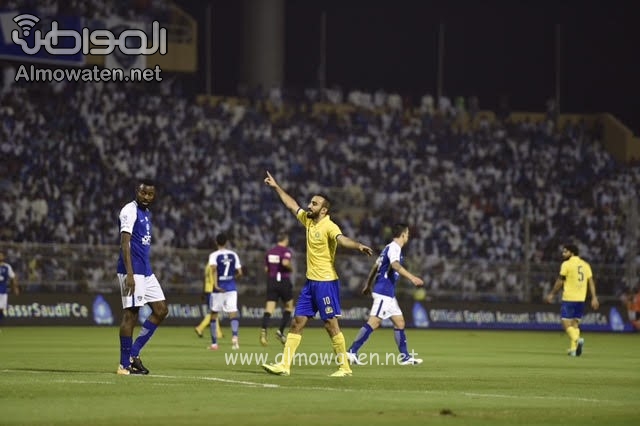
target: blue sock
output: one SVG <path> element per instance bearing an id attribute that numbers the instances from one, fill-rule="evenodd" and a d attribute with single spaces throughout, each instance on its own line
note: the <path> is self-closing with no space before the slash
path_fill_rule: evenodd
<path id="1" fill-rule="evenodd" d="M 212 319 L 210 323 L 210 332 L 212 340 L 212 344 L 217 344 L 217 319 Z"/>
<path id="2" fill-rule="evenodd" d="M 130 358 L 133 338 L 130 336 L 120 336 L 120 364 L 126 369 L 130 364 Z"/>
<path id="3" fill-rule="evenodd" d="M 238 336 L 239 322 L 240 321 L 236 318 L 234 318 L 230 320 L 230 323 L 232 332 L 232 336 Z"/>
<path id="4" fill-rule="evenodd" d="M 357 353 L 361 347 L 367 340 L 371 334 L 375 330 L 366 322 L 363 327 L 359 331 L 358 335 L 348 350 L 348 352 Z"/>
<path id="5" fill-rule="evenodd" d="M 131 357 L 138 357 L 142 349 L 145 345 L 150 339 L 158 326 L 151 322 L 147 319 L 143 324 L 139 335 L 136 339 L 131 349 Z"/>
<path id="6" fill-rule="evenodd" d="M 405 358 L 409 358 L 410 356 L 407 349 L 407 342 L 406 338 L 405 331 L 404 329 L 395 329 L 394 327 L 394 335 L 397 346 L 398 346 L 399 352 L 405 356 Z"/>

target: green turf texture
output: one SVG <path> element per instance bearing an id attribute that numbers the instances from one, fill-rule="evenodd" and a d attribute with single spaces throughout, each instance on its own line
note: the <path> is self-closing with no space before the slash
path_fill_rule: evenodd
<path id="1" fill-rule="evenodd" d="M 352 378 L 328 378 L 336 366 L 311 364 L 319 355 L 328 356 L 331 342 L 322 328 L 306 329 L 298 352 L 307 355 L 307 365 L 293 365 L 291 377 L 267 375 L 255 361 L 255 355 L 266 354 L 271 362 L 283 347 L 274 337 L 266 349 L 258 344 L 258 328 L 240 328 L 240 351 L 231 351 L 228 326 L 218 352 L 207 351 L 208 337 L 198 338 L 191 327 L 160 327 L 141 355 L 150 376 L 116 376 L 119 353 L 118 329 L 114 327 L 5 327 L 0 331 L 0 425 L 13 425 L 263 425 L 274 424 L 309 425 L 424 425 L 640 425 L 640 334 L 582 333 L 586 341 L 583 357 L 567 357 L 568 338 L 561 332 L 428 330 L 407 330 L 408 344 L 426 361 L 420 366 L 379 365 L 354 366 Z M 377 354 L 383 362 L 386 353 L 396 354 L 392 330 L 376 330 L 360 353 Z M 228 365 L 227 355 L 254 356 L 249 365 Z M 357 329 L 344 329 L 348 345 L 355 336 Z"/>

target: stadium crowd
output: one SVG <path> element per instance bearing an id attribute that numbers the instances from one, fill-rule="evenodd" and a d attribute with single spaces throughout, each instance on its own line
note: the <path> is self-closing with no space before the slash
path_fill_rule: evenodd
<path id="1" fill-rule="evenodd" d="M 159 199 L 154 208 L 154 244 L 179 248 L 211 248 L 214 235 L 222 229 L 231 233 L 236 249 L 267 248 L 277 230 L 295 227 L 292 217 L 263 185 L 265 170 L 271 171 L 302 204 L 314 191 L 353 191 L 359 197 L 340 199 L 334 215 L 346 235 L 357 235 L 366 243 L 378 248 L 385 240 L 385 227 L 399 218 L 411 222 L 413 238 L 408 252 L 423 259 L 425 269 L 441 266 L 446 259 L 470 260 L 481 263 L 523 261 L 524 222 L 531 224 L 532 262 L 558 261 L 558 247 L 564 240 L 578 239 L 583 256 L 601 263 L 622 263 L 625 259 L 625 204 L 637 195 L 640 169 L 620 167 L 600 144 L 598 132 L 578 122 L 558 130 L 551 121 L 540 123 L 481 120 L 476 127 L 466 129 L 459 125 L 461 116 L 477 113 L 466 109 L 462 100 L 451 102 L 426 95 L 414 107 L 396 94 L 308 90 L 302 99 L 291 100 L 279 90 L 256 95 L 239 102 L 230 100 L 205 105 L 181 94 L 179 83 L 166 81 L 155 85 L 57 83 L 5 85 L 0 100 L 0 150 L 4 160 L 0 166 L 0 240 L 92 244 L 118 244 L 115 219 L 119 208 L 132 197 L 133 178 L 152 175 L 159 182 Z M 459 278 L 456 287 L 482 288 L 483 279 L 467 284 Z M 302 250 L 302 236 L 292 232 L 292 247 Z M 335 104 L 335 108 L 311 109 L 316 101 Z M 494 276 L 488 276 L 486 285 L 495 285 Z M 340 101 L 350 106 L 340 112 Z"/>

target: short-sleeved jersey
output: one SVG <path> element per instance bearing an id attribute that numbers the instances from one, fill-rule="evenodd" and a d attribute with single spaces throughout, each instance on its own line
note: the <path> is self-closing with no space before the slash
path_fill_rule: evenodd
<path id="1" fill-rule="evenodd" d="M 11 266 L 7 263 L 0 263 L 0 294 L 7 294 L 8 292 L 9 284 L 11 279 L 15 278 L 15 274 Z"/>
<path id="2" fill-rule="evenodd" d="M 206 293 L 210 293 L 213 291 L 214 285 L 214 281 L 213 270 L 212 266 L 208 263 L 205 267 L 204 274 L 205 277 L 204 282 L 204 292 Z"/>
<path id="3" fill-rule="evenodd" d="M 265 265 L 267 269 L 267 274 L 269 278 L 278 282 L 290 278 L 290 271 L 283 266 L 283 261 L 287 260 L 291 261 L 292 257 L 292 253 L 289 248 L 281 245 L 276 245 L 267 251 L 265 258 Z"/>
<path id="4" fill-rule="evenodd" d="M 227 249 L 220 249 L 211 253 L 209 257 L 209 265 L 211 265 L 212 271 L 217 274 L 218 286 L 227 291 L 233 291 L 237 290 L 235 277 L 237 270 L 242 267 L 239 257 L 234 251 Z"/>
<path id="5" fill-rule="evenodd" d="M 130 244 L 132 265 L 134 274 L 140 274 L 146 276 L 150 276 L 153 274 L 150 262 L 150 255 L 152 228 L 151 225 L 151 212 L 146 208 L 139 206 L 136 201 L 132 201 L 124 206 L 120 212 L 119 217 L 119 223 L 120 233 L 125 232 L 131 234 Z M 120 249 L 120 253 L 117 265 L 117 272 L 123 274 L 127 273 L 124 263 L 122 249 Z"/>
<path id="6" fill-rule="evenodd" d="M 561 264 L 560 275 L 565 278 L 563 289 L 563 293 L 562 300 L 572 302 L 584 302 L 586 297 L 588 281 L 592 276 L 592 271 L 589 263 L 577 256 L 572 256 Z"/>
<path id="7" fill-rule="evenodd" d="M 316 224 L 313 220 L 307 217 L 304 209 L 300 208 L 297 213 L 297 219 L 306 227 L 306 250 L 307 268 L 306 277 L 311 280 L 320 281 L 332 281 L 338 279 L 334 264 L 335 256 L 337 245 L 337 237 L 342 234 L 340 228 L 327 215 Z"/>
<path id="8" fill-rule="evenodd" d="M 372 291 L 379 294 L 391 297 L 395 297 L 395 287 L 400 275 L 396 270 L 391 267 L 392 263 L 398 261 L 401 265 L 404 260 L 400 245 L 393 241 L 385 247 L 376 261 L 378 268 L 375 278 L 374 285 Z"/>

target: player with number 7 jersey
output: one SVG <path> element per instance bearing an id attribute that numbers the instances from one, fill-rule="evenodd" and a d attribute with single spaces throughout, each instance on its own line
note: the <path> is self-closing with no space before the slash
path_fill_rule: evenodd
<path id="1" fill-rule="evenodd" d="M 210 298 L 211 321 L 210 326 L 212 342 L 208 349 L 214 350 L 218 350 L 217 335 L 218 312 L 224 312 L 229 315 L 232 334 L 232 349 L 239 349 L 239 325 L 237 297 L 237 288 L 236 279 L 243 275 L 240 259 L 237 253 L 227 247 L 228 241 L 228 237 L 225 233 L 221 233 L 216 236 L 217 249 L 209 255 L 209 264 L 213 273 L 213 291 Z"/>

